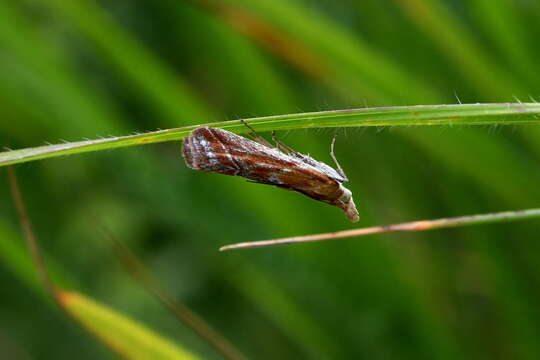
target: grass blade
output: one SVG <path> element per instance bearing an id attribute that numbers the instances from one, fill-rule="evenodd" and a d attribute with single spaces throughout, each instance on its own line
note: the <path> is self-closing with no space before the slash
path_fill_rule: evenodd
<path id="1" fill-rule="evenodd" d="M 298 68 L 331 86 L 347 98 L 356 100 L 367 97 L 378 104 L 387 104 L 401 100 L 410 103 L 418 103 L 420 98 L 423 103 L 437 103 L 441 98 L 436 89 L 424 81 L 417 78 L 390 58 L 378 51 L 357 34 L 353 34 L 347 29 L 332 21 L 322 14 L 318 14 L 311 9 L 295 2 L 260 0 L 254 1 L 234 0 L 219 3 L 219 15 L 238 29 L 253 38 L 265 47 Z M 351 77 L 351 72 L 357 76 Z"/>
<path id="2" fill-rule="evenodd" d="M 532 32 L 529 28 L 520 10 L 524 11 L 511 0 L 499 0 L 495 1 L 485 0 L 473 0 L 468 3 L 479 24 L 483 26 L 486 33 L 491 38 L 491 42 L 500 49 L 500 54 L 508 59 L 508 62 L 512 64 L 512 69 L 521 75 L 521 80 L 530 84 L 530 89 L 535 89 L 540 79 L 537 69 L 535 58 L 530 52 L 530 48 L 532 44 L 531 37 Z"/>
<path id="3" fill-rule="evenodd" d="M 263 247 L 288 244 L 321 241 L 363 236 L 377 234 L 395 232 L 407 232 L 431 230 L 454 227 L 521 220 L 540 217 L 540 209 L 529 209 L 527 210 L 513 211 L 476 215 L 465 216 L 432 220 L 424 220 L 405 223 L 348 230 L 337 232 L 277 239 L 233 244 L 221 247 L 220 251 L 230 250 L 244 248 Z"/>
<path id="4" fill-rule="evenodd" d="M 43 258 L 43 256 L 39 248 L 38 241 L 33 230 L 30 220 L 17 180 L 13 167 L 8 167 L 8 174 L 10 189 L 17 212 L 28 248 L 38 274 L 39 278 L 45 289 L 51 297 L 55 296 L 56 288 L 51 279 Z"/>
<path id="5" fill-rule="evenodd" d="M 157 280 L 152 276 L 145 266 L 129 248 L 119 241 L 112 239 L 113 243 L 113 250 L 116 256 L 133 278 L 137 282 L 151 294 L 179 320 L 183 324 L 195 333 L 217 352 L 226 359 L 231 360 L 247 360 L 245 356 L 238 349 L 194 311 L 182 302 L 176 300 L 171 296 L 159 285 Z"/>
<path id="6" fill-rule="evenodd" d="M 245 121 L 259 131 L 330 127 L 394 126 L 474 125 L 509 125 L 540 124 L 540 104 L 532 103 L 502 103 L 500 104 L 473 104 L 388 107 L 341 110 L 282 115 L 247 119 Z M 0 153 L 0 166 L 66 155 L 144 144 L 179 140 L 188 135 L 197 125 L 179 128 L 163 130 L 142 134 L 59 144 L 9 151 Z M 214 123 L 204 125 L 226 129 L 238 133 L 246 132 L 247 128 L 238 120 Z"/>
<path id="7" fill-rule="evenodd" d="M 125 316 L 76 292 L 60 291 L 57 296 L 61 307 L 89 331 L 101 340 L 114 351 L 123 357 L 129 359 L 173 359 L 184 360 L 199 359 L 195 355 L 175 345 L 170 341 L 160 336 L 156 333 Z"/>
<path id="8" fill-rule="evenodd" d="M 435 46 L 439 47 L 449 60 L 453 62 L 457 70 L 462 72 L 465 79 L 469 80 L 471 87 L 476 88 L 480 96 L 487 96 L 491 99 L 507 99 L 509 94 L 526 94 L 521 84 L 513 79 L 509 74 L 490 58 L 488 54 L 474 38 L 470 31 L 462 25 L 457 17 L 452 14 L 440 0 L 421 1 L 415 0 L 399 0 L 397 2 L 411 18 L 431 39 Z"/>
<path id="9" fill-rule="evenodd" d="M 161 60 L 134 38 L 118 24 L 106 10 L 93 1 L 81 0 L 66 2 L 65 1 L 40 1 L 41 5 L 52 11 L 55 16 L 59 15 L 73 26 L 85 37 L 90 40 L 109 62 L 132 84 L 138 88 L 145 101 L 151 100 L 157 112 L 166 117 L 174 120 L 189 119 L 194 122 L 207 121 L 215 118 L 213 112 L 195 95 L 190 87 L 176 72 L 165 65 Z"/>

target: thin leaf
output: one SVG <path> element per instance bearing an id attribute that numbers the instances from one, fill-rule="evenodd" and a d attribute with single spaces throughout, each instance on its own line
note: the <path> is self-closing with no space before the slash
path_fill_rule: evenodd
<path id="1" fill-rule="evenodd" d="M 222 355 L 226 360 L 246 360 L 246 357 L 231 343 L 222 335 L 208 324 L 204 319 L 182 302 L 176 300 L 163 289 L 145 266 L 129 248 L 119 241 L 113 239 L 113 249 L 119 260 L 134 279 L 160 302 L 165 307 L 182 323 L 196 334 L 216 351 Z"/>
<path id="2" fill-rule="evenodd" d="M 327 16 L 297 2 L 266 0 L 230 0 L 217 2 L 221 17 L 234 26 L 298 68 L 330 85 L 345 97 L 356 101 L 367 98 L 379 104 L 386 104 L 402 100 L 417 104 L 419 98 L 425 103 L 436 103 L 442 98 L 435 87 L 416 77 L 385 54 L 381 53 L 365 40 L 357 33 L 353 34 L 345 27 L 331 20 Z"/>
<path id="3" fill-rule="evenodd" d="M 511 94 L 519 93 L 526 94 L 523 90 L 523 86 L 495 62 L 483 48 L 479 42 L 474 39 L 474 34 L 460 23 L 460 19 L 452 13 L 442 1 L 438 0 L 400 0 L 395 2 L 403 8 L 416 24 L 420 28 L 430 37 L 435 46 L 439 47 L 449 60 L 453 62 L 456 70 L 462 72 L 465 78 L 469 80 L 471 86 L 476 88 L 480 96 L 488 96 L 492 99 L 506 99 Z"/>
<path id="4" fill-rule="evenodd" d="M 331 127 L 395 126 L 471 125 L 497 125 L 540 124 L 540 104 L 532 103 L 508 103 L 499 104 L 433 105 L 371 108 L 329 111 L 283 115 L 246 119 L 255 129 L 259 131 Z M 179 128 L 163 130 L 142 134 L 60 144 L 8 151 L 0 153 L 0 166 L 65 155 L 160 142 L 180 140 L 186 136 L 198 125 Z M 204 125 L 230 130 L 238 133 L 242 133 L 248 130 L 238 119 L 234 121 L 213 123 Z"/>
<path id="5" fill-rule="evenodd" d="M 156 56 L 120 26 L 108 12 L 94 1 L 82 0 L 65 1 L 55 0 L 53 1 L 39 1 L 42 6 L 51 10 L 56 17 L 63 18 L 79 31 L 84 37 L 92 42 L 102 53 L 104 58 L 132 84 L 138 88 L 145 101 L 152 100 L 155 109 L 163 116 L 173 119 L 188 119 L 195 122 L 204 121 L 215 119 L 215 115 L 193 92 L 188 84 L 173 70 L 167 66 Z"/>
<path id="6" fill-rule="evenodd" d="M 498 47 L 502 56 L 507 58 L 512 65 L 512 69 L 521 75 L 521 79 L 530 84 L 533 90 L 540 80 L 535 59 L 529 49 L 532 44 L 531 35 L 535 33 L 530 31 L 527 20 L 525 21 L 519 5 L 511 0 L 473 0 L 468 3 L 479 24 L 483 26 L 486 33 L 491 39 L 491 42 Z"/>
<path id="7" fill-rule="evenodd" d="M 129 318 L 76 292 L 60 291 L 57 296 L 59 302 L 68 313 L 115 352 L 128 359 L 143 359 L 147 360 L 158 359 L 198 359 L 198 357 L 188 351 L 181 348 L 149 329 Z"/>

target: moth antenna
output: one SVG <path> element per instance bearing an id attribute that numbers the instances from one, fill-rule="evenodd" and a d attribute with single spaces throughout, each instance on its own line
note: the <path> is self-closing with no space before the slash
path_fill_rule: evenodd
<path id="1" fill-rule="evenodd" d="M 348 179 L 345 173 L 338 162 L 334 152 L 334 148 L 336 137 L 336 135 L 335 134 L 331 143 L 331 148 L 330 155 L 334 162 L 337 167 L 337 172 L 346 179 Z"/>
<path id="2" fill-rule="evenodd" d="M 256 131 L 243 119 L 239 119 L 240 122 L 248 128 L 251 132 L 251 134 L 257 135 Z"/>
<path id="3" fill-rule="evenodd" d="M 270 148 L 274 148 L 275 147 L 271 144 L 265 139 L 259 135 L 258 134 L 245 120 L 241 119 L 240 118 L 240 122 L 242 122 L 250 131 L 251 132 L 247 134 L 251 137 L 257 142 L 261 144 Z"/>
<path id="4" fill-rule="evenodd" d="M 272 131 L 272 138 L 275 143 L 276 143 L 276 147 L 281 150 L 282 149 L 287 153 L 291 153 L 295 154 L 298 153 L 285 144 L 280 140 L 276 137 L 275 131 Z"/>

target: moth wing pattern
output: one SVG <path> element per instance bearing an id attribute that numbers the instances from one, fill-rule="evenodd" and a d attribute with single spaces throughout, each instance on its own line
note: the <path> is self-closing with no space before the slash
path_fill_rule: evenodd
<path id="1" fill-rule="evenodd" d="M 183 155 L 187 165 L 196 170 L 217 172 L 229 175 L 245 177 L 253 181 L 263 183 L 282 184 L 281 177 L 291 177 L 293 171 L 303 181 L 324 181 L 324 177 L 311 164 L 300 157 L 287 155 L 275 148 L 272 148 L 221 129 L 202 127 L 193 131 L 191 135 L 184 140 Z"/>
<path id="2" fill-rule="evenodd" d="M 288 146 L 282 141 L 276 137 L 275 131 L 272 131 L 272 139 L 276 144 L 276 148 L 280 150 L 286 154 L 290 156 L 298 159 L 309 165 L 313 166 L 323 172 L 330 177 L 342 183 L 348 181 L 348 180 L 341 171 L 337 171 L 333 168 L 324 163 L 318 161 L 307 155 L 297 152 Z M 332 150 L 331 154 L 333 155 L 333 148 L 334 140 L 332 143 Z"/>
<path id="3" fill-rule="evenodd" d="M 194 130 L 183 142 L 183 156 L 188 167 L 201 171 L 215 172 L 227 175 L 244 177 L 253 182 L 275 186 L 301 193 L 312 198 L 342 208 L 350 221 L 358 221 L 358 213 L 352 199 L 351 192 L 340 184 L 348 180 L 344 176 L 331 167 L 310 157 L 293 151 L 287 154 L 274 147 L 250 140 L 219 128 L 202 127 Z"/>
<path id="4" fill-rule="evenodd" d="M 330 177 L 342 183 L 347 182 L 349 180 L 330 166 L 322 162 L 318 161 L 307 155 L 296 152 L 290 154 L 299 159 L 305 163 L 317 168 L 323 172 Z"/>

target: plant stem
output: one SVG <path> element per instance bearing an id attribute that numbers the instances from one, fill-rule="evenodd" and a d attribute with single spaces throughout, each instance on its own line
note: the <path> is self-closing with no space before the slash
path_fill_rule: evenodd
<path id="1" fill-rule="evenodd" d="M 540 217 L 540 208 L 536 209 L 531 209 L 484 214 L 429 220 L 425 220 L 396 224 L 363 228 L 335 232 L 293 237 L 277 239 L 238 243 L 224 246 L 219 249 L 221 251 L 245 248 L 261 247 L 328 240 L 332 240 L 376 234 L 395 232 L 406 232 L 432 230 L 436 229 L 471 225 L 522 220 L 530 218 Z"/>

